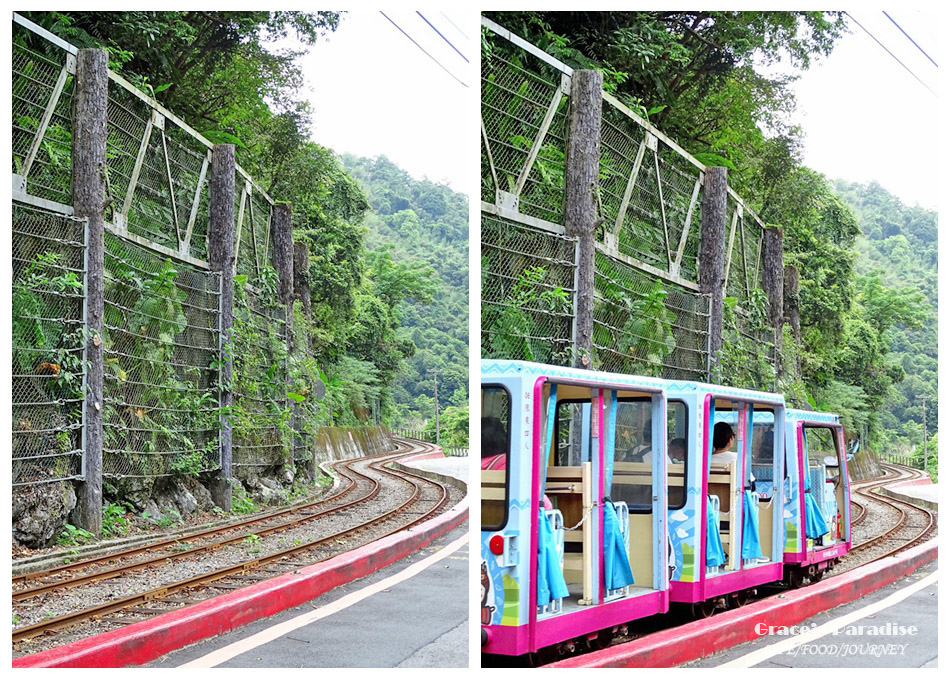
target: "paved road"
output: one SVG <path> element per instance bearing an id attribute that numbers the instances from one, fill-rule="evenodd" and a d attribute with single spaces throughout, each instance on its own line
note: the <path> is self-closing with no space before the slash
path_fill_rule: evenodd
<path id="1" fill-rule="evenodd" d="M 938 583 L 936 559 L 909 576 L 863 598 L 815 616 L 788 630 L 763 631 L 762 638 L 736 647 L 717 655 L 686 665 L 692 667 L 879 668 L 924 668 L 937 667 L 938 644 L 937 635 Z"/>
<path id="2" fill-rule="evenodd" d="M 325 594 L 310 602 L 232 632 L 177 651 L 151 663 L 148 667 L 314 668 L 355 667 L 378 668 L 469 667 L 468 602 L 468 526 L 467 522 L 419 553 L 372 575 Z"/>

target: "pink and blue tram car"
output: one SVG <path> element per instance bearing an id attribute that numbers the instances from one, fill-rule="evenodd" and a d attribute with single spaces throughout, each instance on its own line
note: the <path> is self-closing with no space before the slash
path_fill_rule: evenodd
<path id="1" fill-rule="evenodd" d="M 758 585 L 817 577 L 850 547 L 847 472 L 841 427 L 835 416 L 787 410 L 782 395 L 690 382 L 600 372 L 515 361 L 482 360 L 481 611 L 483 653 L 517 656 L 576 644 L 603 645 L 625 623 L 667 612 L 672 603 L 683 603 L 705 617 L 724 604 L 741 604 Z M 711 459 L 716 424 L 725 423 L 734 434 L 731 449 Z M 820 536 L 821 522 L 811 521 L 818 511 L 827 526 Z"/>

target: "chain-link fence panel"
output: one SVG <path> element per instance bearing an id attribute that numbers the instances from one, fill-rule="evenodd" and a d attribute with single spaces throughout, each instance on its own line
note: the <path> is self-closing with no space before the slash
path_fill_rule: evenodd
<path id="1" fill-rule="evenodd" d="M 82 471 L 82 435 L 85 374 L 83 347 L 85 264 L 85 221 L 14 203 L 12 213 L 12 436 L 12 480 L 13 486 L 80 478 Z"/>
<path id="2" fill-rule="evenodd" d="M 483 19 L 482 92 L 482 200 L 495 206 L 482 212 L 483 311 L 482 356 L 571 363 L 573 309 L 550 292 L 573 290 L 574 240 L 562 237 L 564 156 L 571 69 Z M 614 97 L 605 93 L 602 104 L 601 151 L 597 197 L 600 224 L 595 234 L 598 252 L 595 265 L 594 366 L 602 369 L 687 379 L 709 379 L 709 298 L 697 292 L 702 211 L 704 165 Z M 759 359 L 766 352 L 771 362 L 771 333 L 761 322 L 762 277 L 761 246 L 762 227 L 755 215 L 730 192 L 728 199 L 726 294 L 731 326 L 723 330 L 735 337 L 729 367 L 764 376 Z M 557 242 L 559 268 L 571 275 L 552 278 L 545 264 L 550 243 Z"/>
<path id="3" fill-rule="evenodd" d="M 636 267 L 597 252 L 595 263 L 594 346 L 593 367 L 602 370 L 675 379 L 703 380 L 707 371 L 709 306 L 708 297 L 694 291 L 651 276 Z"/>
<path id="4" fill-rule="evenodd" d="M 482 71 L 482 122 L 484 130 L 482 141 L 482 200 L 495 203 L 497 190 L 517 196 L 521 213 L 559 223 L 563 218 L 562 195 L 566 141 L 567 111 L 567 97 L 562 93 L 562 73 L 528 53 L 518 51 L 492 36 L 486 36 L 486 40 L 495 42 L 496 49 L 483 52 Z"/>
<path id="5" fill-rule="evenodd" d="M 574 244 L 572 239 L 525 225 L 483 214 L 481 222 L 482 295 L 481 322 L 482 357 L 519 359 L 561 364 L 570 364 L 570 349 L 573 344 Z"/>
<path id="6" fill-rule="evenodd" d="M 238 174 L 236 184 L 240 196 L 236 220 L 237 240 L 235 246 L 237 275 L 248 276 L 247 280 L 258 286 L 272 285 L 265 279 L 277 276 L 271 265 L 271 250 L 270 225 L 272 205 L 262 193 Z"/>
<path id="7" fill-rule="evenodd" d="M 112 82 L 109 91 L 108 116 L 108 189 L 113 200 L 112 221 L 122 222 L 129 232 L 171 250 L 189 253 L 199 258 L 207 257 L 206 220 L 200 206 L 207 204 L 205 183 L 208 163 L 208 149 L 206 145 L 142 98 L 116 82 Z"/>
<path id="8" fill-rule="evenodd" d="M 234 403 L 230 418 L 233 430 L 233 467 L 273 467 L 288 464 L 292 448 L 291 411 L 288 404 L 286 324 L 284 308 L 271 302 L 272 295 L 259 293 L 246 286 L 235 286 L 234 321 L 232 337 L 234 363 L 233 378 Z"/>
<path id="9" fill-rule="evenodd" d="M 219 403 L 218 367 L 220 360 L 219 337 L 220 276 L 169 258 L 114 235 L 105 234 L 104 388 L 103 463 L 104 475 L 115 477 L 154 477 L 178 473 L 195 474 L 220 468 L 220 455 L 218 447 Z"/>
<path id="10" fill-rule="evenodd" d="M 14 188 L 34 196 L 63 204 L 71 203 L 72 100 L 74 59 L 68 52 L 49 43 L 19 26 L 14 24 L 12 54 L 12 153 Z"/>

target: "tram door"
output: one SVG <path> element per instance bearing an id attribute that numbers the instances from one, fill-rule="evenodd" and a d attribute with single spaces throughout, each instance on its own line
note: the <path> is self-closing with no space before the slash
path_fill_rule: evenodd
<path id="1" fill-rule="evenodd" d="M 563 525 L 563 574 L 573 603 L 588 605 L 596 601 L 596 584 L 597 564 L 594 546 L 597 542 L 597 526 L 595 508 L 595 468 L 600 446 L 600 392 L 586 387 L 559 385 L 553 427 L 553 443 L 548 452 L 549 460 L 545 490 L 545 501 L 558 516 Z"/>
<path id="2" fill-rule="evenodd" d="M 848 499 L 846 458 L 843 443 L 843 432 L 840 425 L 814 425 L 803 425 L 805 453 L 802 459 L 808 463 L 804 473 L 805 492 L 810 498 L 805 501 L 820 517 L 820 522 L 806 514 L 806 528 L 807 546 L 808 551 L 850 540 L 850 529 Z"/>

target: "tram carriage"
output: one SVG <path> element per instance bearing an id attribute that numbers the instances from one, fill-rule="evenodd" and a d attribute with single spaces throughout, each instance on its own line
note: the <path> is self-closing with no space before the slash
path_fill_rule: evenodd
<path id="1" fill-rule="evenodd" d="M 666 387 L 672 432 L 689 443 L 685 463 L 671 469 L 671 491 L 679 473 L 685 481 L 685 492 L 679 501 L 671 497 L 669 505 L 670 537 L 675 563 L 672 569 L 670 600 L 692 605 L 698 614 L 708 616 L 727 596 L 742 602 L 755 586 L 782 579 L 783 566 L 782 504 L 777 500 L 773 480 L 782 479 L 785 406 L 781 395 L 686 381 L 666 381 Z M 726 453 L 711 457 L 716 429 L 725 425 L 735 436 Z"/>
<path id="2" fill-rule="evenodd" d="M 816 582 L 851 549 L 851 518 L 848 458 L 843 429 L 838 415 L 789 409 L 786 413 L 786 446 L 789 468 L 796 472 L 788 478 L 785 508 L 786 536 L 785 554 L 786 570 L 785 579 L 794 587 L 800 586 L 806 577 Z"/>
<path id="3" fill-rule="evenodd" d="M 652 442 L 666 441 L 665 397 L 661 380 L 520 362 L 482 361 L 482 404 L 481 555 L 483 652 L 519 656 L 570 639 L 591 637 L 596 641 L 601 630 L 668 610 L 668 590 L 665 461 L 661 446 L 652 449 L 652 460 L 641 454 L 638 461 L 614 460 L 613 451 L 634 443 L 634 435 L 647 431 Z"/>
<path id="4" fill-rule="evenodd" d="M 783 580 L 794 586 L 818 577 L 850 548 L 849 490 L 843 432 L 836 416 L 786 409 L 782 395 L 696 383 L 607 373 L 523 362 L 482 360 L 481 584 L 482 646 L 484 654 L 521 655 L 579 642 L 595 647 L 608 643 L 618 625 L 669 611 L 670 603 L 686 603 L 701 617 L 725 603 L 741 605 L 756 586 Z M 724 452 L 711 457 L 717 427 L 732 430 L 734 439 Z"/>

